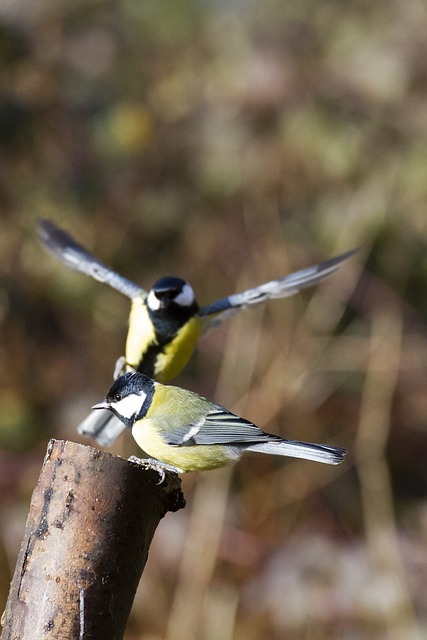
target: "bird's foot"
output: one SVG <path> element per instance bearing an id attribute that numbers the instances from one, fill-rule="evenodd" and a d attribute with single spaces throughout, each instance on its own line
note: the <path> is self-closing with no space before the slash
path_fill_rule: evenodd
<path id="1" fill-rule="evenodd" d="M 128 461 L 142 466 L 147 469 L 152 469 L 158 472 L 160 478 L 158 483 L 159 485 L 163 483 L 165 479 L 165 470 L 177 474 L 184 473 L 184 471 L 179 468 L 154 458 L 139 458 L 136 456 L 132 456 L 128 458 Z"/>

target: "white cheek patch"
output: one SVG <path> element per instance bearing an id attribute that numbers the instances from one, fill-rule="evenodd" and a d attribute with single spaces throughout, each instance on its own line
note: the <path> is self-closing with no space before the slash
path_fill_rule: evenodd
<path id="1" fill-rule="evenodd" d="M 148 295 L 147 298 L 147 305 L 151 310 L 155 311 L 159 309 L 161 305 L 161 304 L 160 300 L 156 297 L 155 292 L 151 290 Z"/>
<path id="2" fill-rule="evenodd" d="M 183 287 L 181 292 L 173 299 L 175 303 L 181 306 L 190 306 L 194 303 L 195 299 L 194 292 L 191 286 L 187 282 Z"/>
<path id="3" fill-rule="evenodd" d="M 142 392 L 140 395 L 134 394 L 129 395 L 117 402 L 112 403 L 112 405 L 117 412 L 125 418 L 130 419 L 139 413 L 140 409 L 146 398 L 146 394 Z"/>

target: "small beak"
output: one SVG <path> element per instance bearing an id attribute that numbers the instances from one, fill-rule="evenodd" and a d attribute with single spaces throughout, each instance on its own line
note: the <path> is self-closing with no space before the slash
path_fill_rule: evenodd
<path id="1" fill-rule="evenodd" d="M 92 406 L 92 409 L 109 409 L 110 407 L 110 406 L 107 402 L 103 401 Z"/>

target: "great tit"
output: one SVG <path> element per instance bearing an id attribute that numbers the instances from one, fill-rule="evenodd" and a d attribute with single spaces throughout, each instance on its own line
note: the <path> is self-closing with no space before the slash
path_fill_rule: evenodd
<path id="1" fill-rule="evenodd" d="M 129 325 L 124 356 L 117 361 L 114 375 L 116 379 L 123 371 L 135 370 L 164 383 L 174 378 L 187 364 L 202 333 L 243 309 L 257 305 L 269 299 L 291 296 L 301 289 L 314 285 L 338 269 L 339 265 L 355 253 L 356 249 L 308 268 L 271 281 L 249 290 L 222 298 L 211 304 L 201 307 L 197 304 L 193 290 L 189 283 L 177 277 L 163 277 L 156 281 L 149 292 L 113 271 L 93 256 L 67 233 L 48 220 L 38 220 L 38 235 L 44 246 L 70 269 L 79 271 L 111 286 L 131 299 Z M 111 414 L 99 416 L 92 414 L 78 426 L 79 432 L 94 438 L 102 445 L 111 445 L 124 427 L 116 421 L 110 420 Z"/>
<path id="2" fill-rule="evenodd" d="M 105 401 L 95 405 L 92 409 L 106 409 L 112 412 L 130 429 L 137 444 L 152 457 L 150 461 L 161 468 L 165 467 L 179 473 L 197 470 L 213 469 L 239 459 L 245 451 L 249 451 L 300 458 L 331 464 L 340 464 L 344 459 L 347 451 L 343 448 L 282 439 L 278 436 L 267 433 L 251 422 L 232 413 L 223 407 L 210 401 L 194 392 L 159 383 L 138 372 L 127 372 L 115 381 L 109 391 Z"/>

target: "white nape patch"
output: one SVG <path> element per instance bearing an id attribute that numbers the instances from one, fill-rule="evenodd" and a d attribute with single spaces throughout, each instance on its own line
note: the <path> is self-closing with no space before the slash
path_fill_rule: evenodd
<path id="1" fill-rule="evenodd" d="M 194 303 L 195 299 L 194 292 L 191 286 L 187 282 L 183 287 L 181 292 L 173 299 L 175 303 L 181 306 L 190 306 Z"/>
<path id="2" fill-rule="evenodd" d="M 119 401 L 111 403 L 114 408 L 119 414 L 125 418 L 130 419 L 138 414 L 146 398 L 146 394 L 142 391 L 141 394 L 132 394 L 125 397 Z"/>
<path id="3" fill-rule="evenodd" d="M 187 433 L 183 436 L 182 441 L 183 442 L 185 442 L 189 440 L 198 433 L 204 421 L 205 420 L 202 420 L 191 427 Z"/>
<path id="4" fill-rule="evenodd" d="M 161 305 L 160 301 L 156 296 L 153 290 L 151 290 L 148 295 L 147 298 L 147 305 L 151 310 L 155 311 L 159 309 Z"/>

